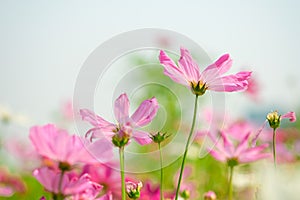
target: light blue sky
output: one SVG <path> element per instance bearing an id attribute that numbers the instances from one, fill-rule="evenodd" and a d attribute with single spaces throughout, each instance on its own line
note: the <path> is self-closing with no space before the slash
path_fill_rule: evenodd
<path id="1" fill-rule="evenodd" d="M 33 119 L 43 123 L 62 100 L 72 96 L 76 78 L 81 66 L 90 53 L 100 44 L 114 35 L 127 31 L 140 28 L 161 28 L 173 30 L 189 37 L 201 45 L 207 52 L 213 60 L 225 52 L 230 53 L 234 61 L 233 73 L 240 69 L 252 69 L 261 82 L 263 92 L 262 96 L 264 100 L 261 106 L 267 110 L 283 106 L 284 111 L 293 110 L 299 105 L 300 89 L 299 73 L 300 63 L 299 57 L 300 49 L 300 5 L 299 1 L 276 1 L 272 0 L 258 1 L 155 1 L 48 1 L 8 1 L 1 0 L 0 8 L 0 104 L 8 106 L 13 110 L 27 114 Z M 238 107 L 255 107 L 255 103 L 243 98 L 238 98 L 235 94 L 228 97 L 228 105 L 234 105 Z"/>

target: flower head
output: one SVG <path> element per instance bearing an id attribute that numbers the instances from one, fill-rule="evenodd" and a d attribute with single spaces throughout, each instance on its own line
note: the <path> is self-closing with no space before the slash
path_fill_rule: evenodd
<path id="1" fill-rule="evenodd" d="M 143 185 L 140 181 L 136 183 L 132 181 L 126 181 L 126 192 L 129 198 L 132 199 L 138 199 L 140 196 L 140 192 Z"/>
<path id="2" fill-rule="evenodd" d="M 138 143 L 142 145 L 150 143 L 151 139 L 147 133 L 137 129 L 150 123 L 156 115 L 159 106 L 155 97 L 144 101 L 141 104 L 133 114 L 129 118 L 129 101 L 127 95 L 124 93 L 119 96 L 115 102 L 114 107 L 114 112 L 117 123 L 115 124 L 109 122 L 105 120 L 101 117 L 96 115 L 91 111 L 87 109 L 79 110 L 83 120 L 87 121 L 93 125 L 94 127 L 87 132 L 86 136 L 91 135 L 91 139 L 96 138 L 101 138 L 103 137 L 110 138 L 115 146 L 120 147 L 126 145 L 130 140 L 130 138 L 134 138 Z"/>
<path id="3" fill-rule="evenodd" d="M 263 144 L 259 146 L 250 146 L 249 142 L 251 141 L 249 139 L 251 132 L 246 133 L 242 132 L 245 130 L 241 129 L 240 128 L 239 132 L 245 136 L 240 140 L 234 141 L 231 136 L 231 133 L 227 130 L 225 130 L 221 131 L 221 141 L 216 141 L 216 138 L 212 137 L 211 138 L 215 143 L 216 144 L 215 149 L 211 150 L 210 149 L 210 154 L 217 160 L 222 161 L 220 162 L 225 162 L 231 167 L 235 166 L 242 163 L 247 163 L 256 161 L 265 158 L 269 157 L 271 155 L 268 153 L 264 153 L 264 151 L 268 146 L 268 144 Z M 233 130 L 238 131 L 237 129 L 239 126 Z"/>
<path id="4" fill-rule="evenodd" d="M 41 168 L 37 169 L 33 172 L 33 176 L 44 186 L 47 191 L 51 192 L 55 195 L 71 196 L 75 199 L 91 199 L 90 196 L 96 197 L 102 188 L 102 186 L 98 184 L 91 181 L 89 174 L 84 174 L 79 177 L 72 172 L 68 172 L 63 174 L 60 173 L 63 173 L 46 167 Z M 90 197 L 88 198 L 82 198 L 84 197 Z"/>
<path id="5" fill-rule="evenodd" d="M 35 126 L 30 129 L 30 139 L 36 150 L 38 154 L 42 156 L 58 162 L 59 167 L 63 170 L 70 170 L 73 165 L 79 163 L 94 163 L 96 162 L 95 158 L 91 155 L 89 151 L 94 151 L 96 145 L 98 151 L 102 151 L 102 157 L 107 159 L 111 157 L 110 151 L 108 153 L 106 146 L 96 144 L 92 144 L 76 135 L 69 135 L 67 131 L 58 129 L 53 124 L 49 124 L 44 126 Z"/>
<path id="6" fill-rule="evenodd" d="M 248 79 L 251 75 L 251 72 L 244 71 L 238 73 L 234 75 L 222 76 L 225 73 L 231 68 L 232 61 L 228 53 L 220 57 L 217 61 L 210 65 L 201 73 L 200 72 L 197 63 L 193 60 L 191 55 L 187 49 L 181 47 L 181 56 L 179 60 L 177 66 L 168 56 L 164 51 L 160 51 L 159 59 L 161 64 L 164 66 L 164 74 L 170 77 L 174 81 L 190 88 L 195 95 L 202 95 L 208 90 L 216 91 L 221 92 L 226 92 L 241 91 L 246 89 L 248 84 Z"/>
<path id="7" fill-rule="evenodd" d="M 161 143 L 162 142 L 167 138 L 170 136 L 166 134 L 168 133 L 164 133 L 158 132 L 155 134 L 150 136 L 150 137 L 153 141 L 153 142 L 157 143 Z"/>
<path id="8" fill-rule="evenodd" d="M 268 121 L 271 128 L 276 129 L 280 126 L 281 119 L 288 118 L 291 122 L 295 122 L 296 120 L 296 116 L 294 112 L 289 112 L 283 115 L 279 115 L 277 111 L 272 112 L 268 113 L 266 118 L 267 118 Z"/>

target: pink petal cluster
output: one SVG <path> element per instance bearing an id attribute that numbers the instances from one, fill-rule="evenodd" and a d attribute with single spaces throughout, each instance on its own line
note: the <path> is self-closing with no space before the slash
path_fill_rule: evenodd
<path id="1" fill-rule="evenodd" d="M 89 144 L 87 140 L 76 135 L 70 135 L 67 131 L 59 129 L 52 124 L 50 124 L 43 126 L 35 126 L 30 129 L 30 139 L 36 150 L 38 154 L 45 157 L 58 162 L 68 163 L 66 164 L 73 165 L 79 163 L 95 163 L 96 161 L 94 157 L 89 153 L 89 150 L 93 151 L 96 144 Z M 106 153 L 106 148 L 103 146 L 97 146 L 98 150 L 102 152 L 102 156 L 110 157 L 111 155 L 110 153 Z"/>
<path id="2" fill-rule="evenodd" d="M 84 174 L 80 177 L 76 176 L 73 172 L 68 172 L 63 174 L 59 171 L 54 170 L 46 167 L 41 168 L 37 169 L 33 172 L 33 176 L 44 186 L 46 190 L 55 194 L 61 194 L 70 197 L 70 199 L 95 199 L 99 192 L 102 188 L 102 186 L 94 182 L 90 181 L 90 177 L 88 174 Z"/>
<path id="3" fill-rule="evenodd" d="M 289 112 L 287 113 L 286 113 L 282 115 L 281 115 L 280 119 L 289 119 L 290 122 L 295 122 L 296 120 L 296 116 L 295 112 Z"/>
<path id="4" fill-rule="evenodd" d="M 231 136 L 232 132 L 230 132 L 226 130 L 221 131 L 221 141 L 217 141 L 217 139 L 213 137 L 210 138 L 216 143 L 214 144 L 216 144 L 214 149 L 209 152 L 215 159 L 222 162 L 226 162 L 229 164 L 233 164 L 235 165 L 243 163 L 248 163 L 256 161 L 265 158 L 269 157 L 271 155 L 268 153 L 264 153 L 264 151 L 268 146 L 268 144 L 263 144 L 259 146 L 253 146 L 255 147 L 250 146 L 250 138 L 251 132 L 245 133 L 243 128 L 240 127 L 242 126 L 237 126 L 234 130 L 231 126 L 231 130 L 233 130 L 240 133 L 244 137 L 240 140 L 233 140 Z"/>
<path id="5" fill-rule="evenodd" d="M 121 198 L 121 184 L 120 179 L 121 179 L 119 171 L 116 170 L 104 164 L 95 164 L 91 165 L 87 165 L 83 167 L 82 174 L 88 173 L 91 177 L 91 181 L 92 181 L 104 186 L 105 187 L 103 189 L 105 193 L 111 193 L 112 197 L 116 198 L 117 199 Z"/>
<path id="6" fill-rule="evenodd" d="M 170 77 L 174 81 L 178 83 L 186 86 L 190 88 L 195 94 L 200 95 L 204 94 L 206 90 L 210 90 L 220 92 L 226 92 L 241 91 L 246 89 L 248 84 L 248 80 L 251 75 L 251 72 L 245 71 L 240 72 L 234 75 L 222 76 L 232 67 L 232 61 L 229 54 L 225 54 L 212 64 L 207 67 L 201 74 L 199 68 L 197 64 L 193 59 L 189 51 L 184 48 L 180 48 L 181 56 L 179 60 L 177 66 L 175 63 L 164 51 L 160 51 L 159 59 L 161 64 L 164 66 L 164 74 Z"/>
<path id="7" fill-rule="evenodd" d="M 127 135 L 134 138 L 139 144 L 143 145 L 151 143 L 151 139 L 147 133 L 137 129 L 144 126 L 145 126 L 151 122 L 156 115 L 159 106 L 155 97 L 144 101 L 141 104 L 133 114 L 129 118 L 129 101 L 127 95 L 123 92 L 116 100 L 114 104 L 114 112 L 117 124 L 111 123 L 98 116 L 88 109 L 79 110 L 83 120 L 87 121 L 95 127 L 87 131 L 87 136 L 91 133 L 91 139 L 95 138 L 99 138 L 106 137 L 111 138 L 116 134 L 122 135 Z"/>
<path id="8" fill-rule="evenodd" d="M 12 196 L 15 192 L 24 193 L 26 190 L 26 188 L 24 184 L 20 178 L 13 175 L 9 173 L 6 169 L 2 168 L 0 168 L 0 197 L 8 197 Z"/>

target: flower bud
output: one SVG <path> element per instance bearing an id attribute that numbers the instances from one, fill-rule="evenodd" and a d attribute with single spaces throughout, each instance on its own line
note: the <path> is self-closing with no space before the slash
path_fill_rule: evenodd
<path id="1" fill-rule="evenodd" d="M 279 127 L 280 125 L 280 116 L 277 111 L 273 111 L 275 112 L 268 113 L 267 117 L 266 117 L 268 121 L 271 128 L 275 129 Z"/>
<path id="2" fill-rule="evenodd" d="M 204 197 L 204 200 L 216 200 L 217 198 L 216 194 L 212 191 L 209 191 L 205 193 L 203 197 Z"/>
<path id="3" fill-rule="evenodd" d="M 135 183 L 130 181 L 127 181 L 126 184 L 126 192 L 129 198 L 132 199 L 138 199 L 140 196 L 140 191 L 143 185 L 142 186 L 142 182 Z"/>

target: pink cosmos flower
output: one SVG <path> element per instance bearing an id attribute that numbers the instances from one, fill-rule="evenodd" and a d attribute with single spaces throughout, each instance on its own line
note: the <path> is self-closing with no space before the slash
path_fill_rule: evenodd
<path id="1" fill-rule="evenodd" d="M 107 150 L 107 146 L 103 145 L 100 140 L 92 144 L 83 138 L 76 135 L 69 135 L 65 130 L 61 130 L 57 128 L 51 124 L 43 126 L 35 126 L 30 129 L 30 138 L 38 154 L 45 157 L 70 166 L 79 163 L 94 163 L 98 161 L 88 152 L 93 152 L 97 155 L 96 151 L 101 153 L 102 158 L 108 160 L 112 156 L 111 152 Z"/>
<path id="2" fill-rule="evenodd" d="M 16 176 L 11 175 L 5 168 L 0 168 L 0 198 L 1 196 L 5 197 L 9 197 L 12 196 L 15 192 L 24 193 L 26 190 L 26 188 L 24 184 L 20 178 Z"/>
<path id="3" fill-rule="evenodd" d="M 164 66 L 164 74 L 170 77 L 174 81 L 190 88 L 194 94 L 199 95 L 203 95 L 206 90 L 210 90 L 220 92 L 226 92 L 241 91 L 246 89 L 248 84 L 248 79 L 251 75 L 251 72 L 246 71 L 240 72 L 234 75 L 222 76 L 225 73 L 231 68 L 232 61 L 228 53 L 220 57 L 217 61 L 210 65 L 201 73 L 200 72 L 197 63 L 193 60 L 191 55 L 187 49 L 181 47 L 181 56 L 179 60 L 177 66 L 167 55 L 164 51 L 160 51 L 159 59 L 161 64 Z"/>
<path id="4" fill-rule="evenodd" d="M 132 136 L 139 144 L 144 145 L 150 143 L 152 141 L 148 133 L 137 129 L 150 123 L 157 113 L 159 107 L 157 101 L 155 97 L 144 101 L 141 104 L 133 114 L 129 118 L 129 101 L 127 95 L 124 93 L 119 96 L 115 102 L 114 107 L 114 112 L 117 123 L 116 125 L 105 120 L 101 117 L 96 115 L 91 111 L 87 109 L 79 110 L 83 120 L 87 121 L 95 127 L 87 132 L 86 136 L 91 135 L 91 139 L 96 138 L 102 138 L 103 136 L 111 139 L 111 138 L 115 137 L 125 139 L 123 138 L 128 138 L 128 141 Z"/>
<path id="5" fill-rule="evenodd" d="M 33 175 L 45 188 L 48 191 L 54 194 L 61 194 L 70 197 L 70 199 L 95 199 L 99 192 L 102 188 L 102 186 L 89 180 L 91 175 L 85 174 L 79 177 L 72 172 L 64 173 L 61 179 L 61 172 L 46 167 L 42 167 L 42 168 L 34 170 Z"/>
<path id="6" fill-rule="evenodd" d="M 91 165 L 85 165 L 82 171 L 82 174 L 88 173 L 91 177 L 91 181 L 95 182 L 103 186 L 103 190 L 101 191 L 107 192 L 111 192 L 112 197 L 115 199 L 120 199 L 121 197 L 121 184 L 120 179 L 121 179 L 119 171 L 115 170 L 107 165 L 103 164 L 95 164 Z"/>
<path id="7" fill-rule="evenodd" d="M 217 160 L 223 162 L 227 162 L 228 164 L 233 166 L 238 164 L 245 163 L 253 162 L 261 159 L 269 157 L 270 155 L 269 153 L 265 153 L 263 152 L 268 146 L 268 144 L 263 144 L 259 146 L 253 146 L 253 147 L 249 145 L 249 139 L 251 132 L 244 134 L 244 138 L 242 140 L 234 141 L 233 142 L 232 136 L 230 139 L 231 133 L 227 131 L 229 130 L 225 130 L 221 131 L 221 141 L 216 141 L 216 138 L 212 137 L 211 138 L 216 144 L 215 149 L 211 150 L 210 151 L 209 153 Z M 239 133 L 243 134 L 244 129 L 240 129 Z M 234 144 L 237 143 L 237 145 Z M 238 129 L 233 129 L 236 130 Z"/>

